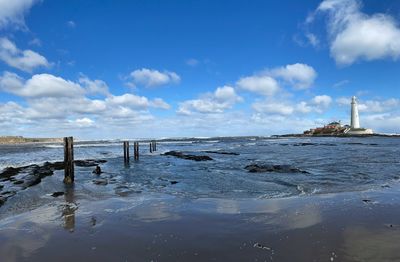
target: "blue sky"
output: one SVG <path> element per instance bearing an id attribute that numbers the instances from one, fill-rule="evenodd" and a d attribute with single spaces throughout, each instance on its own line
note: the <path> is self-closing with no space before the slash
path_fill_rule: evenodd
<path id="1" fill-rule="evenodd" d="M 0 135 L 57 136 L 73 135 L 83 139 L 118 138 L 245 135 L 266 135 L 299 132 L 335 120 L 349 123 L 350 96 L 357 95 L 360 105 L 361 125 L 379 132 L 400 133 L 400 73 L 400 3 L 396 1 L 349 0 L 293 1 L 101 1 L 0 0 Z"/>

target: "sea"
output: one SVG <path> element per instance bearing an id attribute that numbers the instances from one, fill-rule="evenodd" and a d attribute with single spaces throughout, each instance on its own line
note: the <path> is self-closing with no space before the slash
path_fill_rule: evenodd
<path id="1" fill-rule="evenodd" d="M 102 176 L 107 182 L 107 186 L 93 185 L 93 181 L 98 178 L 91 172 L 93 168 L 75 168 L 76 183 L 87 186 L 86 190 L 95 195 L 114 196 L 136 194 L 149 194 L 158 193 L 187 198 L 211 198 L 232 199 L 255 198 L 278 198 L 319 194 L 372 190 L 397 185 L 400 180 L 400 139 L 385 137 L 344 137 L 280 138 L 256 137 L 205 138 L 165 139 L 157 142 L 157 151 L 150 153 L 148 142 L 140 142 L 140 157 L 138 161 L 133 160 L 133 147 L 129 164 L 124 164 L 122 141 L 114 140 L 74 142 L 74 159 L 102 159 L 108 161 L 100 166 L 104 172 Z M 15 167 L 63 160 L 63 145 L 56 143 L 0 145 L 0 171 L 8 167 Z M 169 151 L 177 151 L 193 155 L 207 155 L 213 159 L 210 161 L 194 161 L 163 155 Z M 249 165 L 290 167 L 287 171 L 254 173 L 245 168 Z M 59 190 L 59 182 L 63 177 L 63 171 L 58 171 L 51 177 L 47 177 L 42 180 L 54 180 L 46 189 L 46 193 Z M 14 186 L 5 181 L 0 183 L 5 188 Z"/>

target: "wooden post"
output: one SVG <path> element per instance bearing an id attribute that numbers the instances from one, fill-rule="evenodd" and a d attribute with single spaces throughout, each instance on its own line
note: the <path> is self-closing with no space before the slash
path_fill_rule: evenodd
<path id="1" fill-rule="evenodd" d="M 64 175 L 64 180 L 63 180 L 65 184 L 72 184 L 74 181 L 74 163 L 73 144 L 73 137 L 64 137 L 64 164 L 65 168 Z"/>
<path id="2" fill-rule="evenodd" d="M 139 144 L 138 142 L 134 142 L 134 158 L 135 160 L 139 160 Z"/>
<path id="3" fill-rule="evenodd" d="M 150 151 L 151 154 L 153 151 L 152 143 L 151 141 L 149 145 Z"/>
<path id="4" fill-rule="evenodd" d="M 156 144 L 154 140 L 153 140 L 149 143 L 152 145 L 150 145 L 152 149 L 152 152 L 155 152 L 156 150 Z"/>
<path id="5" fill-rule="evenodd" d="M 124 141 L 123 143 L 124 151 L 124 162 L 127 163 L 129 162 L 129 143 L 128 141 Z"/>

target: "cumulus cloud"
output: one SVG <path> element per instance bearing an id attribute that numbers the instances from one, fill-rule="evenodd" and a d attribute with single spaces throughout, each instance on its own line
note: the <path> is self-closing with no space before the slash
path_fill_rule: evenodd
<path id="1" fill-rule="evenodd" d="M 255 75 L 251 76 L 245 77 L 239 79 L 236 83 L 237 87 L 243 90 L 244 90 L 260 94 L 266 96 L 272 96 L 277 93 L 280 89 L 280 87 L 277 81 L 273 78 L 267 75 Z"/>
<path id="2" fill-rule="evenodd" d="M 100 80 L 92 80 L 87 77 L 88 76 L 82 75 L 81 76 L 79 79 L 79 82 L 85 89 L 87 93 L 92 94 L 97 94 L 106 95 L 104 96 L 110 95 L 108 86 L 104 81 Z"/>
<path id="3" fill-rule="evenodd" d="M 113 95 L 108 92 L 107 84 L 101 80 L 92 80 L 85 76 L 81 76 L 76 82 L 59 77 L 47 74 L 37 74 L 26 80 L 13 73 L 5 72 L 0 78 L 0 91 L 11 93 L 24 98 L 24 106 L 14 102 L 0 103 L 0 129 L 16 132 L 18 128 L 27 128 L 32 131 L 34 127 L 46 125 L 46 131 L 60 132 L 65 129 L 68 132 L 82 128 L 87 128 L 103 126 L 117 126 L 114 128 L 125 127 L 131 125 L 145 122 L 153 118 L 149 108 L 169 109 L 170 107 L 165 101 L 160 98 L 150 99 L 132 94 Z M 104 96 L 100 99 L 92 99 L 87 96 L 94 93 Z M 96 123 L 96 119 L 101 119 L 101 124 Z M 57 123 L 54 126 L 57 130 L 52 129 L 53 123 Z"/>
<path id="4" fill-rule="evenodd" d="M 13 26 L 17 28 L 25 28 L 24 16 L 34 4 L 38 2 L 37 0 L 0 0 L 0 29 L 2 29 L 9 26 Z"/>
<path id="5" fill-rule="evenodd" d="M 237 95 L 234 88 L 230 86 L 223 86 L 216 89 L 214 93 L 210 93 L 203 95 L 200 99 L 188 100 L 183 102 L 179 104 L 178 114 L 190 115 L 194 112 L 206 114 L 217 113 L 223 113 L 227 109 L 232 108 L 235 103 L 243 101 L 241 97 Z"/>
<path id="6" fill-rule="evenodd" d="M 29 80 L 25 81 L 15 73 L 5 72 L 0 77 L 0 90 L 2 90 L 19 96 L 26 97 L 74 97 L 82 95 L 84 93 L 84 89 L 78 84 L 68 80 L 48 74 L 39 74 L 35 75 Z"/>
<path id="7" fill-rule="evenodd" d="M 318 7 L 316 13 L 311 16 L 312 17 L 319 13 L 327 13 L 329 18 L 328 27 L 328 31 L 330 38 L 330 51 L 331 55 L 339 65 L 350 65 L 357 61 L 363 60 L 368 61 L 389 58 L 396 60 L 400 57 L 400 29 L 396 20 L 391 15 L 379 13 L 371 15 L 366 14 L 361 11 L 361 2 L 357 0 L 325 0 Z M 309 18 L 308 21 L 314 20 Z"/>
<path id="8" fill-rule="evenodd" d="M 332 101 L 331 97 L 326 95 L 314 96 L 310 101 L 302 101 L 297 103 L 292 101 L 277 101 L 270 99 L 268 99 L 257 101 L 252 104 L 252 108 L 258 113 L 273 115 L 289 116 L 295 114 L 307 114 L 313 112 L 322 113 L 328 109 Z"/>
<path id="9" fill-rule="evenodd" d="M 280 78 L 287 82 L 291 85 L 296 89 L 306 89 L 311 87 L 315 80 L 317 76 L 317 74 L 313 67 L 305 64 L 298 63 L 292 64 L 281 67 L 276 68 L 270 71 L 270 73 L 272 76 Z"/>
<path id="10" fill-rule="evenodd" d="M 254 75 L 240 78 L 236 83 L 236 86 L 240 89 L 263 95 L 264 96 L 273 96 L 277 93 L 282 89 L 281 85 L 289 85 L 297 90 L 302 90 L 306 89 L 311 88 L 317 76 L 317 74 L 313 67 L 306 64 L 299 63 L 295 63 L 280 67 L 269 69 L 264 70 Z"/>
<path id="11" fill-rule="evenodd" d="M 317 95 L 319 96 L 315 96 L 312 100 L 312 103 L 318 106 L 325 108 L 329 107 L 332 101 L 332 98 L 330 96 L 326 95 Z"/>
<path id="12" fill-rule="evenodd" d="M 0 59 L 8 65 L 26 72 L 31 72 L 35 69 L 39 67 L 49 67 L 50 64 L 45 57 L 31 50 L 21 50 L 17 48 L 15 44 L 7 38 L 2 37 L 0 40 Z"/>
<path id="13" fill-rule="evenodd" d="M 151 101 L 150 102 L 149 106 L 156 108 L 165 109 L 166 109 L 166 110 L 171 108 L 171 106 L 162 99 L 160 98 L 156 98 Z"/>
<path id="14" fill-rule="evenodd" d="M 150 87 L 154 87 L 166 85 L 171 84 L 176 84 L 180 82 L 180 76 L 174 72 L 169 71 L 165 71 L 161 72 L 157 70 L 152 69 L 142 68 L 131 72 L 128 78 L 129 80 L 128 85 L 132 87 L 141 86 Z"/>

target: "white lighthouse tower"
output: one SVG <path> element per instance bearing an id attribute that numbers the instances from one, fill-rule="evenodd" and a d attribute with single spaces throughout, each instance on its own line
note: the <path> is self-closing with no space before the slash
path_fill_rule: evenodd
<path id="1" fill-rule="evenodd" d="M 357 101 L 355 96 L 352 97 L 351 106 L 351 127 L 352 129 L 356 129 L 360 128 L 359 115 L 358 110 L 358 106 Z"/>
<path id="2" fill-rule="evenodd" d="M 346 133 L 346 134 L 353 135 L 369 135 L 373 134 L 373 130 L 372 129 L 362 128 L 360 126 L 359 114 L 358 109 L 358 105 L 357 100 L 355 96 L 353 96 L 351 102 L 351 121 L 350 128 Z"/>

